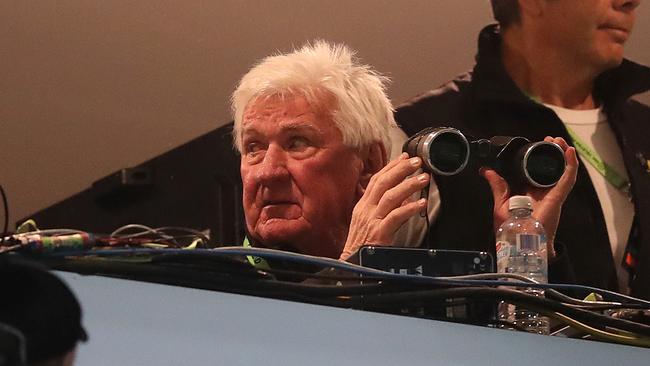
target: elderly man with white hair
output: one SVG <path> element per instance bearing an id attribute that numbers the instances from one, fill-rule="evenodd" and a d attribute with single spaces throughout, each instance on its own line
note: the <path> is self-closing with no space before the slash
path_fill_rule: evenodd
<path id="1" fill-rule="evenodd" d="M 235 145 L 241 155 L 240 168 L 243 186 L 243 203 L 248 238 L 253 246 L 265 247 L 346 260 L 364 244 L 418 246 L 424 233 L 424 220 L 417 215 L 425 210 L 435 208 L 438 203 L 435 197 L 429 199 L 419 198 L 419 192 L 429 184 L 430 174 L 420 172 L 422 159 L 399 153 L 399 147 L 406 137 L 395 124 L 392 105 L 385 92 L 385 78 L 366 65 L 360 64 L 351 50 L 344 46 L 320 41 L 292 52 L 265 58 L 243 77 L 232 97 Z M 563 181 L 555 188 L 556 198 L 571 190 L 575 172 L 570 166 Z M 552 200 L 552 206 L 540 220 L 551 222 L 559 216 L 562 200 Z M 408 235 L 395 239 L 400 228 Z M 396 158 L 388 162 L 392 150 Z"/>

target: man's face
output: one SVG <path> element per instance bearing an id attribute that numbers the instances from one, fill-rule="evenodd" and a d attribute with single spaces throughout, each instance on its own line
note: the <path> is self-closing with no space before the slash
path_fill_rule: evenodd
<path id="1" fill-rule="evenodd" d="M 323 106 L 332 108 L 333 102 L 325 97 L 322 106 L 312 106 L 301 96 L 282 98 L 276 97 L 260 98 L 251 102 L 244 111 L 242 122 L 242 154 L 240 167 L 243 184 L 243 202 L 248 233 L 260 245 L 308 254 L 338 258 L 345 242 L 353 208 L 360 197 L 360 179 L 363 169 L 363 162 L 357 150 L 343 145 L 341 133 L 331 120 L 331 115 Z"/>
<path id="2" fill-rule="evenodd" d="M 635 10 L 641 0 L 546 0 L 543 20 L 544 26 L 545 39 L 550 42 L 562 52 L 576 57 L 577 63 L 601 71 L 617 66 L 622 62 L 624 46 L 633 28 L 635 20 Z"/>

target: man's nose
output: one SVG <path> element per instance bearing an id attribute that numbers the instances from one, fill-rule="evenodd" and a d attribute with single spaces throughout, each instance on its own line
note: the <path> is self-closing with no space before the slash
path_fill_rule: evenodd
<path id="1" fill-rule="evenodd" d="M 640 5 L 641 1 L 642 0 L 614 0 L 614 8 L 620 11 L 622 11 L 628 13 L 633 11 Z"/>
<path id="2" fill-rule="evenodd" d="M 259 182 L 269 182 L 281 180 L 289 175 L 287 168 L 287 157 L 284 151 L 278 145 L 270 145 L 267 150 L 262 161 L 259 166 L 258 175 Z"/>

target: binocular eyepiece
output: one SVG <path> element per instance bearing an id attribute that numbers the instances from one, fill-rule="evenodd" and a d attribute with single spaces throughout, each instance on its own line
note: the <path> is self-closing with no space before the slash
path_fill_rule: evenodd
<path id="1" fill-rule="evenodd" d="M 555 143 L 543 141 L 533 142 L 524 137 L 496 136 L 489 139 L 470 141 L 457 129 L 448 127 L 437 127 L 424 129 L 407 140 L 403 146 L 403 151 L 412 156 L 419 156 L 423 161 L 423 168 L 435 175 L 449 176 L 460 173 L 467 165 L 470 159 L 475 159 L 478 165 L 491 167 L 504 178 L 513 189 L 519 188 L 524 184 L 536 187 L 545 188 L 554 186 L 559 180 L 565 169 L 565 161 L 563 149 Z"/>

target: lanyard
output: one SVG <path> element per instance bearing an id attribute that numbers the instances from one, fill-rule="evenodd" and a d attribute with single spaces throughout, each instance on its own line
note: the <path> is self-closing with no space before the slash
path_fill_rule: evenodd
<path id="1" fill-rule="evenodd" d="M 265 270 L 270 269 L 268 262 L 264 259 L 260 257 L 256 256 L 247 255 L 246 257 L 248 261 L 250 264 L 258 269 Z M 243 247 L 252 247 L 247 237 L 245 237 L 243 243 Z"/>
<path id="2" fill-rule="evenodd" d="M 565 126 L 570 136 L 573 140 L 575 146 L 579 154 L 584 158 L 613 186 L 624 193 L 629 196 L 630 188 L 630 182 L 605 162 L 602 159 L 597 152 L 592 149 L 578 137 L 572 129 L 567 126 Z"/>

